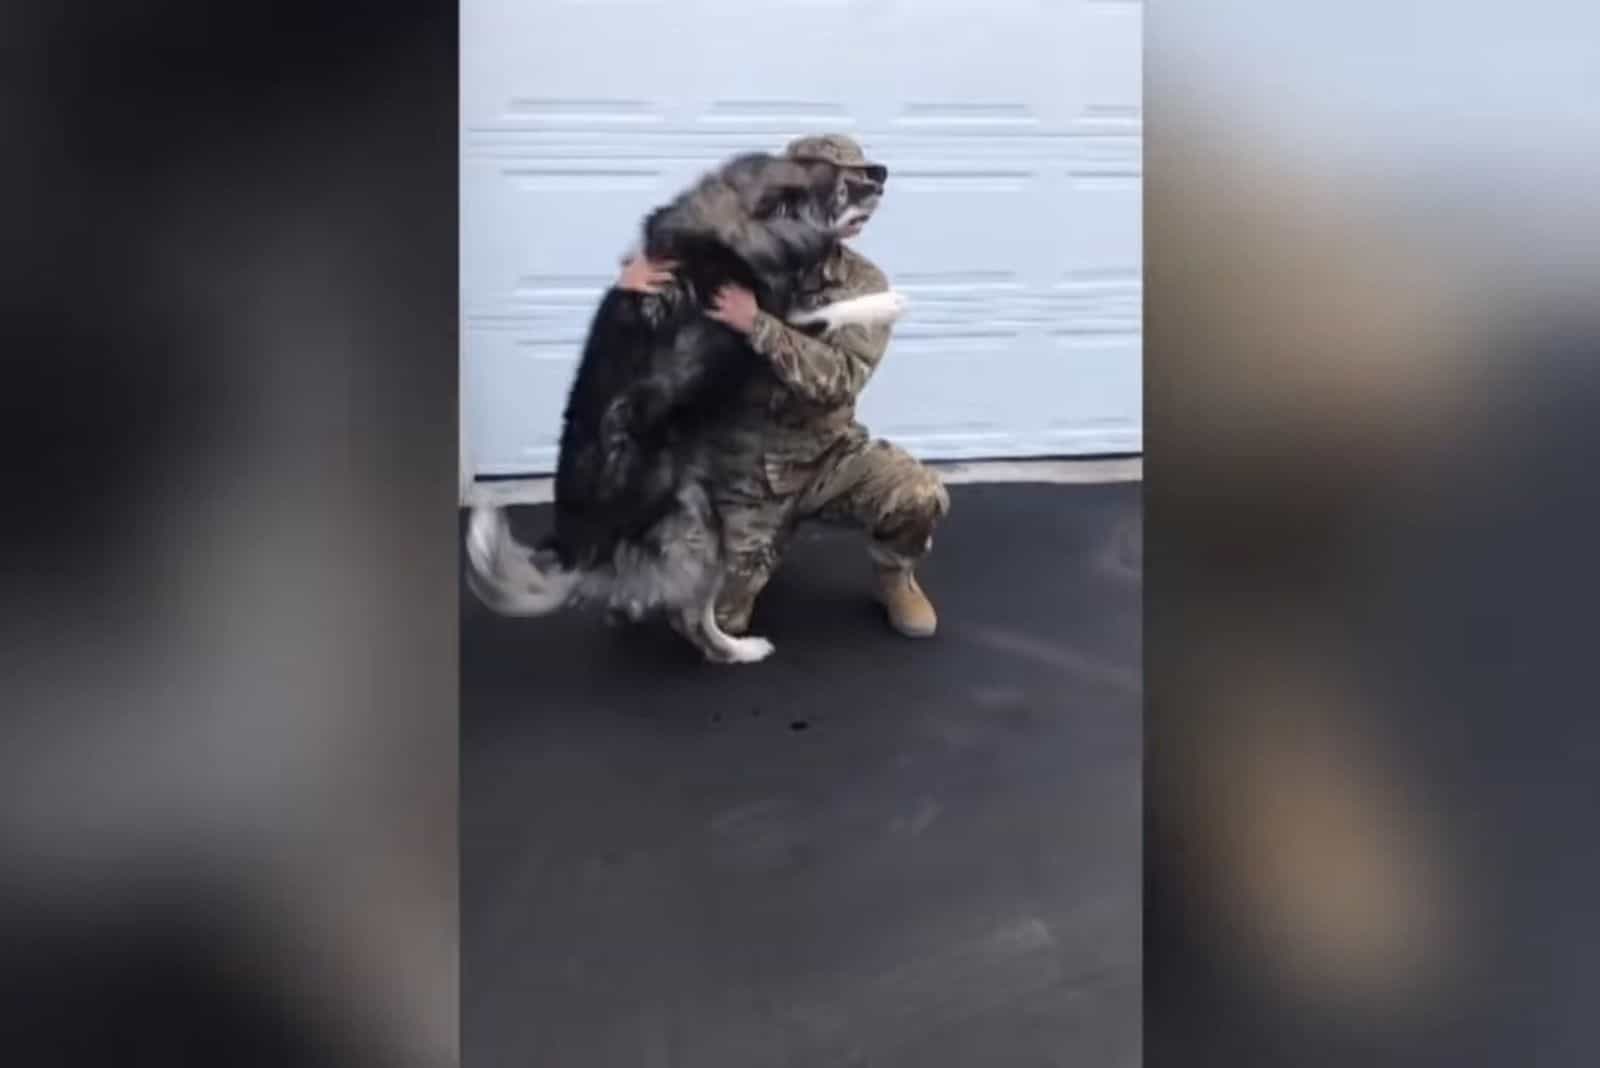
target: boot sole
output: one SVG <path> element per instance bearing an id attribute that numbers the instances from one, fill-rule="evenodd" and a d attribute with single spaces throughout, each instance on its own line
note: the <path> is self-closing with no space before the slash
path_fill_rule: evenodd
<path id="1" fill-rule="evenodd" d="M 926 629 L 915 628 L 900 624 L 891 619 L 889 623 L 890 627 L 902 636 L 914 639 L 928 638 L 934 636 L 937 630 L 937 624 Z"/>
<path id="2" fill-rule="evenodd" d="M 906 625 L 895 619 L 882 599 L 878 599 L 879 606 L 884 609 L 889 627 L 904 637 L 916 639 L 933 637 L 937 630 L 937 621 L 925 629 Z"/>

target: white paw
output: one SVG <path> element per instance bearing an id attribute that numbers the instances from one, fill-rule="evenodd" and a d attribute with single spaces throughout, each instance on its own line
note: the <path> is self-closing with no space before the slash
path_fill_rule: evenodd
<path id="1" fill-rule="evenodd" d="M 839 318 L 843 322 L 871 325 L 896 321 L 908 307 L 909 302 L 903 294 L 893 290 L 867 295 L 844 302 L 836 306 L 842 314 Z"/>
<path id="2" fill-rule="evenodd" d="M 808 311 L 791 315 L 788 320 L 795 325 L 805 325 L 822 322 L 826 333 L 848 325 L 874 325 L 892 322 L 899 319 L 909 305 L 909 300 L 899 291 L 887 291 L 839 301 Z"/>
<path id="3" fill-rule="evenodd" d="M 759 637 L 744 637 L 730 640 L 730 663 L 754 663 L 764 660 L 775 651 L 775 646 L 769 640 Z"/>
<path id="4" fill-rule="evenodd" d="M 792 312 L 786 320 L 793 325 L 802 326 L 826 320 L 829 306 L 823 308 L 807 311 L 800 311 Z"/>

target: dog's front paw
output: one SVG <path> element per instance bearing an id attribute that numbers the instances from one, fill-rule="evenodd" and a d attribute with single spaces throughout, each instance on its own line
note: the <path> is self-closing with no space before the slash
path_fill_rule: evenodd
<path id="1" fill-rule="evenodd" d="M 774 644 L 765 638 L 757 637 L 744 637 L 730 640 L 729 663 L 757 663 L 769 657 L 775 650 Z"/>
<path id="2" fill-rule="evenodd" d="M 845 326 L 858 325 L 873 326 L 891 323 L 899 319 L 909 306 L 909 299 L 898 291 L 891 290 L 842 300 L 790 316 L 789 323 L 804 328 L 819 328 L 820 332 L 827 333 Z"/>

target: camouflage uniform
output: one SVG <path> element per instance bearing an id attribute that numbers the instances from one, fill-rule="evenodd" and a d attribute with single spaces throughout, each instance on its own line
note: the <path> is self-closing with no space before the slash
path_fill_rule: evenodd
<path id="1" fill-rule="evenodd" d="M 864 529 L 871 540 L 869 551 L 881 574 L 900 573 L 915 588 L 910 569 L 931 546 L 934 526 L 948 512 L 949 496 L 936 473 L 895 445 L 872 437 L 855 417 L 855 402 L 887 349 L 891 326 L 844 326 L 820 339 L 812 337 L 759 310 L 749 340 L 756 353 L 767 360 L 774 375 L 759 375 L 743 397 L 720 443 L 716 497 L 725 528 L 724 542 L 729 571 L 718 605 L 718 622 L 732 633 L 746 630 L 755 599 L 769 579 L 796 524 L 805 519 L 841 520 Z M 862 255 L 842 246 L 806 280 L 798 305 L 804 309 L 889 289 L 885 275 Z M 838 134 L 796 140 L 786 149 L 790 156 L 820 158 L 863 169 L 881 181 L 883 168 L 867 162 L 854 142 Z M 932 608 L 927 605 L 925 632 L 932 631 Z"/>

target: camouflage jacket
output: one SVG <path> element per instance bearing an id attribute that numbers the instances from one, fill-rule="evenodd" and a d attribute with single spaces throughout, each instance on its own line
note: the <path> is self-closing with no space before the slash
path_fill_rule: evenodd
<path id="1" fill-rule="evenodd" d="M 741 399 L 720 451 L 730 470 L 745 476 L 762 475 L 768 492 L 783 494 L 799 492 L 829 448 L 848 436 L 866 436 L 855 418 L 855 402 L 886 351 L 892 327 L 849 325 L 816 339 L 759 310 L 749 340 L 754 351 L 767 362 L 773 374 L 757 376 Z M 865 257 L 842 244 L 805 285 L 798 305 L 804 309 L 889 289 L 887 277 Z"/>

